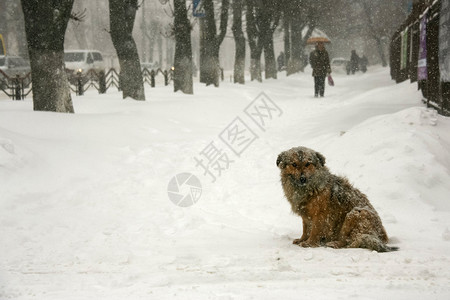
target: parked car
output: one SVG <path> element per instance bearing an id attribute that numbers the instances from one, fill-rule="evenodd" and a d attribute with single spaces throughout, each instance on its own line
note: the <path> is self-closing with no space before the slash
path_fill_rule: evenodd
<path id="1" fill-rule="evenodd" d="M 17 75 L 23 76 L 29 73 L 31 70 L 29 62 L 23 58 L 18 56 L 0 56 L 0 69 L 10 77 L 14 77 Z"/>
<path id="2" fill-rule="evenodd" d="M 0 70 L 5 73 L 8 77 L 13 78 L 17 76 L 23 77 L 32 71 L 31 70 L 29 62 L 23 58 L 18 56 L 10 56 L 0 55 Z M 7 78 L 2 74 L 0 74 L 0 87 L 4 88 L 7 82 Z M 28 85 L 30 81 L 29 78 L 26 83 Z"/>
<path id="3" fill-rule="evenodd" d="M 101 52 L 93 50 L 70 50 L 64 52 L 64 56 L 65 66 L 68 71 L 69 76 L 74 75 L 78 73 L 85 75 L 91 70 L 93 70 L 97 73 L 104 72 L 105 68 L 105 64 Z"/>
<path id="4" fill-rule="evenodd" d="M 337 57 L 339 58 L 334 58 L 332 59 L 330 64 L 333 71 L 336 72 L 337 70 L 338 74 L 340 72 L 347 72 L 347 66 L 349 66 L 349 60 L 341 57 Z"/>

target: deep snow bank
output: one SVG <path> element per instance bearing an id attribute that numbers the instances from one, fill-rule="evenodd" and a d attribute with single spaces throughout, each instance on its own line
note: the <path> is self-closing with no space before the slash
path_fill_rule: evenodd
<path id="1" fill-rule="evenodd" d="M 395 85 L 389 78 L 387 70 L 379 68 L 357 76 L 335 76 L 336 87 L 327 89 L 325 99 L 312 98 L 312 79 L 309 73 L 240 86 L 223 83 L 219 90 L 196 85 L 195 97 L 172 93 L 168 88 L 147 89 L 147 102 L 122 101 L 119 92 L 100 95 L 87 92 L 85 97 L 74 97 L 76 115 L 31 112 L 31 101 L 0 101 L 0 254 L 0 298 L 17 299 L 298 299 L 299 295 L 306 298 L 392 298 L 399 299 L 448 298 L 450 294 L 450 210 L 449 206 L 450 184 L 449 168 L 450 120 L 422 107 L 415 87 L 406 83 Z M 394 245 L 401 247 L 399 252 L 380 254 L 360 249 L 303 249 L 291 244 L 301 233 L 300 218 L 292 214 L 282 193 L 275 161 L 279 151 L 301 145 L 313 148 L 323 153 L 332 172 L 345 176 L 367 195 L 378 211 Z M 234 161 L 214 184 L 195 165 L 194 157 L 224 129 L 262 90 L 283 109 L 283 113 L 240 157 L 232 156 Z M 199 202 L 190 208 L 179 208 L 168 200 L 167 185 L 170 179 L 179 172 L 193 172 L 202 180 L 203 194 Z"/>

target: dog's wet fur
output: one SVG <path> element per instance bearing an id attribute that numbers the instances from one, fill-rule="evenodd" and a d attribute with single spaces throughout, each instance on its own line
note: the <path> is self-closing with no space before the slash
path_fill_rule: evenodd
<path id="1" fill-rule="evenodd" d="M 295 239 L 293 243 L 303 247 L 316 247 L 323 246 L 335 248 L 364 248 L 380 252 L 394 251 L 399 248 L 387 246 L 388 236 L 376 211 L 364 194 L 352 186 L 347 179 L 331 174 L 325 164 L 325 156 L 311 149 L 304 147 L 296 147 L 279 154 L 276 163 L 281 171 L 281 182 L 286 197 L 291 205 L 292 211 L 302 217 L 303 225 L 303 233 L 300 239 Z"/>

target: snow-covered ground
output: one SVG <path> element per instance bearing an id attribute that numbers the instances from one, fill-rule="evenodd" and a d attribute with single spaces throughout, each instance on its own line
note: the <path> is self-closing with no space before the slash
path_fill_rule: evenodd
<path id="1" fill-rule="evenodd" d="M 367 73 L 348 77 L 342 74 L 335 74 L 335 87 L 327 87 L 325 99 L 313 98 L 313 80 L 308 71 L 304 74 L 240 86 L 225 81 L 219 89 L 196 84 L 194 97 L 173 92 L 170 86 L 146 90 L 147 102 L 122 100 L 118 91 L 99 96 L 94 90 L 81 97 L 74 97 L 75 114 L 33 112 L 31 100 L 21 101 L 0 99 L 0 299 L 376 299 L 450 299 L 450 120 L 423 107 L 415 84 L 404 83 L 397 85 L 389 79 L 388 69 L 374 68 Z M 326 156 L 327 164 L 333 173 L 347 176 L 354 185 L 366 193 L 380 215 L 393 245 L 400 247 L 398 252 L 378 253 L 362 249 L 303 249 L 291 243 L 301 235 L 301 219 L 292 213 L 280 186 L 276 157 L 282 151 L 300 145 L 316 149 Z M 176 206 L 169 200 L 168 185 L 173 176 L 184 172 L 193 173 L 201 181 L 202 193 L 198 203 L 186 208 Z M 274 110 L 259 109 L 265 116 L 263 126 L 259 128 L 244 111 L 253 109 L 262 91 L 274 102 L 267 101 Z M 212 165 L 210 170 L 216 181 L 202 169 L 195 159 L 205 162 L 216 148 L 223 168 L 220 174 Z M 225 144 L 236 125 L 246 124 L 247 137 L 229 147 Z"/>

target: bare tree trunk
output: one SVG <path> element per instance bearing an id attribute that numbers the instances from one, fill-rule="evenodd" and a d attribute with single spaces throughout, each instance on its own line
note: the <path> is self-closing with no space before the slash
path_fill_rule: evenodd
<path id="1" fill-rule="evenodd" d="M 144 88 L 143 83 L 143 79 L 140 67 L 140 61 L 135 42 L 132 36 L 132 32 L 138 6 L 137 0 L 109 0 L 110 25 L 111 37 L 119 59 L 120 67 L 120 84 L 123 94 L 123 98 L 130 97 L 136 100 L 145 100 Z"/>
<path id="2" fill-rule="evenodd" d="M 164 68 L 165 67 L 163 63 L 163 40 L 161 35 L 160 33 L 157 37 L 158 51 L 158 56 L 159 64 L 160 68 Z"/>
<path id="3" fill-rule="evenodd" d="M 154 21 L 152 21 L 147 27 L 147 28 L 144 33 L 147 39 L 149 52 L 149 62 L 154 62 L 154 54 L 156 41 L 156 37 L 158 24 Z"/>
<path id="4" fill-rule="evenodd" d="M 290 59 L 291 55 L 291 42 L 290 37 L 291 39 L 290 26 L 290 18 L 289 14 L 288 9 L 285 8 L 283 15 L 284 15 L 283 25 L 284 27 L 284 52 L 285 56 L 284 60 L 285 64 L 285 66 Z"/>
<path id="5" fill-rule="evenodd" d="M 271 34 L 266 36 L 264 43 L 264 50 L 265 72 L 265 79 L 274 78 L 272 79 L 277 79 L 277 71 L 275 55 L 274 50 L 273 39 L 273 35 Z"/>
<path id="6" fill-rule="evenodd" d="M 228 15 L 229 0 L 222 0 L 219 35 L 217 35 L 214 13 L 214 6 L 212 0 L 204 0 L 204 7 L 206 16 L 202 19 L 200 28 L 201 32 L 201 44 L 200 81 L 209 85 L 214 84 L 216 87 L 219 86 L 220 72 L 219 54 L 220 46 L 225 36 L 227 27 Z"/>
<path id="7" fill-rule="evenodd" d="M 219 70 L 220 68 L 218 58 L 215 54 L 216 50 L 215 37 L 215 31 L 216 29 L 214 20 L 208 20 L 213 13 L 209 12 L 209 13 L 205 6 L 206 15 L 200 22 L 200 78 L 200 82 L 204 83 L 208 85 L 214 84 L 215 86 L 219 86 Z M 206 0 L 203 5 L 207 6 Z M 208 10 L 213 12 L 213 8 Z"/>
<path id="8" fill-rule="evenodd" d="M 199 41 L 200 48 L 199 53 L 200 58 L 199 63 L 200 74 L 199 79 L 201 83 L 206 83 L 206 73 L 210 73 L 205 70 L 207 66 L 205 63 L 206 55 L 206 43 L 207 45 L 206 38 L 206 33 L 205 24 L 206 22 L 204 17 L 199 19 L 199 31 L 200 36 Z"/>
<path id="9" fill-rule="evenodd" d="M 290 30 L 291 38 L 291 52 L 289 61 L 287 63 L 287 76 L 298 72 L 302 69 L 302 62 L 303 48 L 301 47 L 302 37 L 302 32 L 303 28 L 304 28 L 299 16 L 294 15 L 291 21 L 291 32 Z"/>
<path id="10" fill-rule="evenodd" d="M 285 9 L 285 13 L 288 17 L 290 28 L 290 51 L 291 49 L 289 60 L 287 60 L 287 76 L 304 70 L 306 63 L 304 59 L 305 55 L 304 51 L 307 40 L 312 34 L 316 26 L 317 19 L 318 19 L 322 10 L 322 2 L 314 1 L 307 2 L 302 5 L 300 5 L 294 1 L 286 1 Z M 307 32 L 303 36 L 303 29 L 308 28 Z"/>
<path id="11" fill-rule="evenodd" d="M 175 16 L 174 23 L 175 41 L 176 39 L 174 66 L 174 92 L 180 90 L 184 93 L 189 94 L 193 94 L 193 85 L 192 72 L 193 64 L 192 59 L 191 36 L 191 26 L 187 17 L 186 4 L 186 0 L 174 0 L 174 12 Z"/>
<path id="12" fill-rule="evenodd" d="M 146 14 L 145 1 L 142 1 L 141 8 L 142 8 L 141 19 L 141 24 L 140 28 L 142 33 L 142 38 L 141 51 L 142 53 L 141 58 L 142 62 L 148 62 L 147 57 L 147 36 L 145 33 L 147 29 L 146 20 Z"/>
<path id="13" fill-rule="evenodd" d="M 72 113 L 74 112 L 67 76 L 65 71 L 64 56 L 64 38 L 68 21 L 69 21 L 74 0 L 61 0 L 56 2 L 51 0 L 31 1 L 22 0 L 22 5 L 25 21 L 25 26 L 32 73 L 33 97 L 34 111 L 48 111 Z"/>
<path id="14" fill-rule="evenodd" d="M 243 0 L 233 0 L 233 24 L 232 29 L 235 41 L 235 53 L 234 76 L 234 83 L 245 84 L 245 53 L 246 52 L 245 45 L 245 39 L 244 34 L 242 30 L 242 18 L 243 4 Z"/>
<path id="15" fill-rule="evenodd" d="M 382 64 L 383 67 L 386 67 L 388 65 L 387 62 L 382 44 L 381 37 L 378 33 L 377 35 L 377 31 L 375 28 L 374 22 L 372 16 L 371 11 L 369 7 L 366 2 L 362 1 L 361 4 L 365 14 L 368 27 L 370 33 L 372 37 L 375 41 L 377 45 L 377 51 L 380 57 Z"/>
<path id="16" fill-rule="evenodd" d="M 261 38 L 262 40 L 264 50 L 265 72 L 265 77 L 266 79 L 270 78 L 277 79 L 277 68 L 275 56 L 273 39 L 273 35 L 278 25 L 281 14 L 281 8 L 279 3 L 271 1 L 266 0 L 259 3 L 263 6 L 261 7 L 260 22 L 258 22 L 260 25 Z"/>
<path id="17" fill-rule="evenodd" d="M 256 80 L 262 83 L 261 65 L 262 43 L 260 37 L 260 33 L 258 29 L 256 17 L 257 13 L 257 8 L 253 0 L 247 0 L 246 23 L 247 21 L 247 33 L 248 41 L 250 49 L 250 69 L 251 81 Z"/>
<path id="18" fill-rule="evenodd" d="M 203 3 L 204 3 L 205 17 L 202 18 L 202 23 L 200 28 L 202 41 L 201 46 L 202 50 L 201 51 L 200 79 L 200 82 L 204 83 L 207 85 L 213 84 L 218 87 L 218 82 L 219 62 L 215 59 L 214 50 L 215 47 L 216 27 L 214 15 L 214 6 L 212 0 L 204 0 Z"/>

